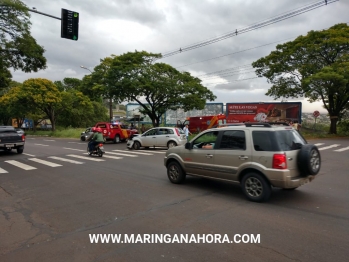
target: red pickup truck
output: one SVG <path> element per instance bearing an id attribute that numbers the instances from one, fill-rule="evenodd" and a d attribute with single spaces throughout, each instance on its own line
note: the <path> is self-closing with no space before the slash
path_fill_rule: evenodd
<path id="1" fill-rule="evenodd" d="M 102 129 L 103 137 L 104 137 L 106 141 L 113 141 L 114 143 L 118 143 L 122 141 L 126 141 L 127 138 L 134 134 L 138 134 L 138 130 L 136 129 L 128 129 L 128 127 L 127 126 L 120 123 L 99 122 L 95 125 L 96 129 L 98 127 Z"/>

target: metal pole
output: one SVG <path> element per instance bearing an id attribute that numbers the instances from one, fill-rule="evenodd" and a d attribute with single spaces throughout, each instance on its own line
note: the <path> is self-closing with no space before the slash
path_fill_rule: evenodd
<path id="1" fill-rule="evenodd" d="M 28 9 L 28 11 L 36 13 L 50 17 L 58 20 L 61 20 L 61 18 L 54 16 L 41 12 L 38 11 L 34 9 Z"/>

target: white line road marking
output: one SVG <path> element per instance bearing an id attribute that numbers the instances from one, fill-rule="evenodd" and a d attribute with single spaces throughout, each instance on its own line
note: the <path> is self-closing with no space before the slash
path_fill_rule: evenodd
<path id="1" fill-rule="evenodd" d="M 72 154 L 66 156 L 73 157 L 83 159 L 89 160 L 92 161 L 96 161 L 98 162 L 105 161 L 105 160 L 98 158 L 88 157 L 77 155 L 70 155 Z"/>
<path id="2" fill-rule="evenodd" d="M 152 155 L 154 154 L 140 152 L 130 151 L 132 150 L 127 151 L 123 150 L 111 150 L 114 151 L 121 152 L 128 153 L 128 152 L 136 154 L 147 155 Z"/>
<path id="3" fill-rule="evenodd" d="M 70 143 L 79 143 L 77 142 L 67 142 Z"/>
<path id="4" fill-rule="evenodd" d="M 120 153 L 108 152 L 105 153 L 110 154 L 125 156 L 132 157 L 139 157 L 137 155 L 133 155 Z"/>
<path id="5" fill-rule="evenodd" d="M 349 150 L 349 147 L 344 147 L 346 148 L 337 149 L 339 150 L 333 150 L 337 152 L 342 152 L 348 150 Z"/>
<path id="6" fill-rule="evenodd" d="M 103 157 L 107 158 L 116 159 L 122 159 L 123 157 L 112 156 L 106 155 L 104 153 Z"/>
<path id="7" fill-rule="evenodd" d="M 141 152 L 154 153 L 159 153 L 162 154 L 167 152 L 165 151 L 161 151 L 149 150 L 145 150 Z"/>
<path id="8" fill-rule="evenodd" d="M 35 155 L 27 154 L 28 153 L 23 153 L 23 154 L 28 156 L 35 157 Z"/>
<path id="9" fill-rule="evenodd" d="M 40 144 L 35 144 L 34 145 L 44 146 L 48 146 L 50 145 Z"/>
<path id="10" fill-rule="evenodd" d="M 45 139 L 42 141 L 56 141 L 54 140 L 45 140 Z"/>
<path id="11" fill-rule="evenodd" d="M 0 169 L 0 173 L 9 173 L 7 171 L 1 168 Z"/>
<path id="12" fill-rule="evenodd" d="M 51 162 L 44 160 L 36 158 L 31 158 L 27 160 L 33 161 L 44 165 L 46 165 L 52 167 L 57 167 L 62 166 L 62 165 Z"/>
<path id="13" fill-rule="evenodd" d="M 333 145 L 325 147 L 319 148 L 319 150 L 324 150 L 336 147 L 340 146 L 340 144 L 333 144 Z"/>
<path id="14" fill-rule="evenodd" d="M 85 162 L 81 162 L 69 159 L 59 157 L 51 156 L 47 158 L 51 158 L 53 159 L 62 161 L 71 163 L 76 164 L 82 164 Z"/>
<path id="15" fill-rule="evenodd" d="M 64 149 L 75 150 L 75 151 L 86 152 L 86 150 L 76 149 L 72 148 L 68 148 L 64 147 Z"/>
<path id="16" fill-rule="evenodd" d="M 320 146 L 325 144 L 323 143 L 322 143 L 313 144 L 316 146 Z"/>
<path id="17" fill-rule="evenodd" d="M 37 168 L 24 164 L 14 160 L 10 160 L 6 161 L 3 161 L 8 163 L 10 164 L 18 167 L 25 170 L 32 170 L 37 169 Z"/>

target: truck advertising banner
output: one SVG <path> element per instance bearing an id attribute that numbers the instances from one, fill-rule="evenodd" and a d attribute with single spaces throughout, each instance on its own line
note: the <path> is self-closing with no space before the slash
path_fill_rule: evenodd
<path id="1" fill-rule="evenodd" d="M 301 124 L 301 116 L 302 106 L 301 102 L 267 102 L 265 103 L 227 103 L 226 106 L 227 123 L 257 122 L 275 122 L 282 121 L 291 122 L 297 121 Z"/>

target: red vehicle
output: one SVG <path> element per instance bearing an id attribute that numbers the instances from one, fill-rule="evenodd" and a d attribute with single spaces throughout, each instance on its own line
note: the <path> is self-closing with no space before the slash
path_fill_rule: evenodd
<path id="1" fill-rule="evenodd" d="M 130 136 L 134 134 L 138 134 L 138 130 L 136 129 L 129 129 L 128 126 L 124 125 L 120 123 L 99 122 L 98 122 L 95 126 L 96 128 L 98 127 L 102 129 L 103 137 L 104 137 L 106 141 L 113 141 L 114 143 L 118 143 L 122 141 L 126 141 Z"/>
<path id="2" fill-rule="evenodd" d="M 177 127 L 183 128 L 187 123 L 189 126 L 189 131 L 192 133 L 198 133 L 202 131 L 213 127 L 214 126 L 221 124 L 225 124 L 226 122 L 226 117 L 223 113 L 218 115 L 210 116 L 205 116 L 191 117 L 186 119 L 183 123 L 179 120 L 177 120 Z"/>

